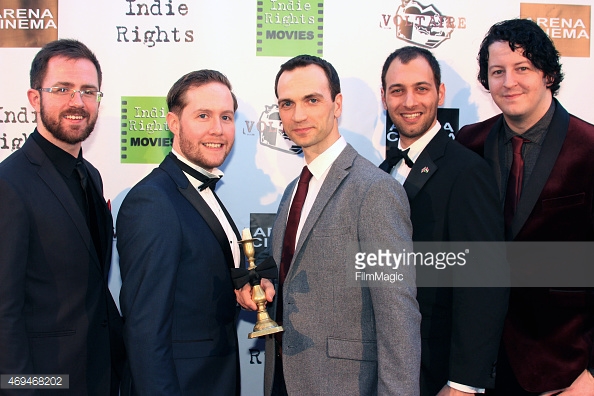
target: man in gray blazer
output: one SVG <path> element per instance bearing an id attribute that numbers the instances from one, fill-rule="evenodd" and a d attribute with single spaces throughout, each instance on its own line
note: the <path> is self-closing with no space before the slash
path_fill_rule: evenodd
<path id="1" fill-rule="evenodd" d="M 276 78 L 275 87 L 281 120 L 285 131 L 292 140 L 303 148 L 306 165 L 301 177 L 288 186 L 281 200 L 273 230 L 271 254 L 280 266 L 280 289 L 270 309 L 272 316 L 282 323 L 285 331 L 276 337 L 268 336 L 266 342 L 265 395 L 337 394 L 386 395 L 418 395 L 419 389 L 420 343 L 420 315 L 416 300 L 415 267 L 399 267 L 399 281 L 382 287 L 363 282 L 350 284 L 346 278 L 355 276 L 353 250 L 368 254 L 379 250 L 395 252 L 410 243 L 412 231 L 407 197 L 401 185 L 358 154 L 341 136 L 338 129 L 338 120 L 342 110 L 342 97 L 338 75 L 330 63 L 314 56 L 300 55 L 283 64 Z M 301 187 L 294 193 L 296 185 L 306 177 L 307 172 L 311 178 L 306 184 L 307 194 L 297 221 L 292 216 Z M 245 308 L 254 309 L 247 286 L 238 293 L 238 300 Z M 262 281 L 270 301 L 273 294 L 269 282 Z M 289 241 L 291 222 L 296 226 L 296 235 Z"/>

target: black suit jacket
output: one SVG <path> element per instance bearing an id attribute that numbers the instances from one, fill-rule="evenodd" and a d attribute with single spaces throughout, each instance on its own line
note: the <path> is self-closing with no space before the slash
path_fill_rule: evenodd
<path id="1" fill-rule="evenodd" d="M 594 367 L 594 289 L 528 288 L 513 288 L 510 297 L 509 312 L 506 318 L 503 341 L 511 365 L 518 381 L 523 388 L 532 392 L 541 392 L 568 387 L 586 367 Z M 533 171 L 523 190 L 508 239 L 514 241 L 593 241 L 594 235 L 594 126 L 570 114 L 554 99 L 557 106 Z M 489 163 L 495 176 L 501 177 L 498 137 L 502 128 L 503 118 L 500 114 L 485 121 L 462 128 L 457 137 L 461 143 L 483 156 Z M 556 269 L 559 263 L 554 263 Z"/>
<path id="2" fill-rule="evenodd" d="M 430 142 L 418 157 L 404 184 L 410 203 L 413 228 L 413 241 L 503 241 L 503 222 L 495 181 L 486 162 L 478 156 L 451 139 L 443 128 Z M 421 376 L 421 394 L 434 396 L 449 380 L 466 385 L 483 388 L 492 387 L 494 383 L 493 371 L 507 304 L 508 289 L 480 288 L 419 287 L 417 293 L 422 319 L 421 327 L 422 345 Z"/>
<path id="3" fill-rule="evenodd" d="M 176 163 L 167 156 L 160 166 L 129 191 L 121 207 L 117 219 L 118 247 L 122 280 L 120 299 L 122 312 L 125 319 L 124 337 L 129 356 L 134 393 L 140 395 L 236 395 L 239 391 L 239 376 L 236 325 L 236 301 L 229 268 L 235 266 L 227 237 L 216 216 Z"/>
<path id="4" fill-rule="evenodd" d="M 96 206 L 107 220 L 103 223 L 102 238 L 106 242 L 105 261 L 100 263 L 84 216 L 62 177 L 36 142 L 30 137 L 22 148 L 0 163 L 0 275 L 2 285 L 0 290 L 0 374 L 69 374 L 70 392 L 78 394 L 109 395 L 112 370 L 120 371 L 124 354 L 121 336 L 121 319 L 107 285 L 107 281 L 111 258 L 111 246 L 113 231 L 111 215 L 103 198 L 101 178 L 97 170 L 85 161 L 93 185 L 101 199 Z M 17 395 L 23 395 L 27 391 L 19 390 Z M 51 394 L 46 389 L 42 394 Z"/>

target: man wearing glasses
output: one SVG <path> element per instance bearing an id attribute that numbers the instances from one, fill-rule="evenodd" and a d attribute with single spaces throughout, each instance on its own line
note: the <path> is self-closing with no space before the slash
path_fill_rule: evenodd
<path id="1" fill-rule="evenodd" d="M 82 157 L 81 144 L 93 131 L 98 114 L 102 73 L 95 55 L 83 44 L 74 40 L 58 40 L 45 45 L 33 60 L 30 73 L 31 87 L 27 93 L 29 101 L 38 115 L 37 127 L 23 146 L 0 164 L 0 292 L 0 373 L 32 384 L 45 382 L 45 378 L 62 376 L 62 388 L 68 387 L 73 394 L 102 395 L 117 395 L 124 355 L 121 333 L 122 321 L 107 285 L 107 278 L 110 266 L 113 231 L 111 214 L 103 197 L 102 181 L 98 171 Z M 12 387 L 19 396 L 37 391 L 19 386 L 13 380 Z M 6 385 L 2 378 L 3 392 L 11 394 L 11 387 Z M 58 388 L 55 382 L 45 389 Z"/>

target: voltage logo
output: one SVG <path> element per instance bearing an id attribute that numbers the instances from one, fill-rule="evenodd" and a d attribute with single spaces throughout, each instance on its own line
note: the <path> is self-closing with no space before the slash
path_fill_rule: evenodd
<path id="1" fill-rule="evenodd" d="M 434 4 L 424 5 L 414 0 L 402 0 L 394 14 L 388 13 L 380 15 L 380 28 L 390 30 L 395 29 L 397 38 L 406 42 L 430 49 L 435 48 L 450 38 L 455 29 L 466 29 L 466 18 L 444 15 Z"/>
<path id="2" fill-rule="evenodd" d="M 254 135 L 257 131 L 260 143 L 261 144 L 270 148 L 292 154 L 298 154 L 302 153 L 302 148 L 294 143 L 285 132 L 282 126 L 282 122 L 279 115 L 277 104 L 267 105 L 257 121 L 249 120 L 244 121 L 246 125 L 242 132 L 247 135 Z"/>

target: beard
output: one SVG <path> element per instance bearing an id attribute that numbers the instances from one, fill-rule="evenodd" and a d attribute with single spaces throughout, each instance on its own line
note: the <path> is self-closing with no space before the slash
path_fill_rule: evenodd
<path id="1" fill-rule="evenodd" d="M 221 166 L 226 158 L 230 151 L 230 145 L 227 145 L 225 153 L 221 153 L 217 155 L 209 154 L 207 149 L 203 148 L 201 143 L 194 140 L 190 137 L 186 136 L 182 127 L 180 125 L 179 134 L 175 139 L 179 139 L 179 145 L 180 153 L 187 159 L 194 164 L 199 166 L 206 170 L 210 171 L 214 168 Z"/>
<path id="2" fill-rule="evenodd" d="M 407 123 L 400 119 L 397 113 L 393 115 L 388 112 L 389 115 L 400 136 L 402 136 L 410 140 L 415 141 L 417 140 L 430 130 L 436 120 L 437 106 L 434 112 L 430 111 L 426 114 L 424 114 L 424 118 L 419 125 L 413 126 Z"/>
<path id="3" fill-rule="evenodd" d="M 60 113 L 57 117 L 53 117 L 44 109 L 43 100 L 40 101 L 40 115 L 41 121 L 45 127 L 56 139 L 71 145 L 82 142 L 88 138 L 94 129 L 97 119 L 98 113 L 92 119 L 88 112 L 83 109 L 73 109 Z M 74 115 L 81 116 L 88 120 L 87 126 L 72 126 L 68 128 L 61 124 L 61 119 L 67 115 Z"/>

